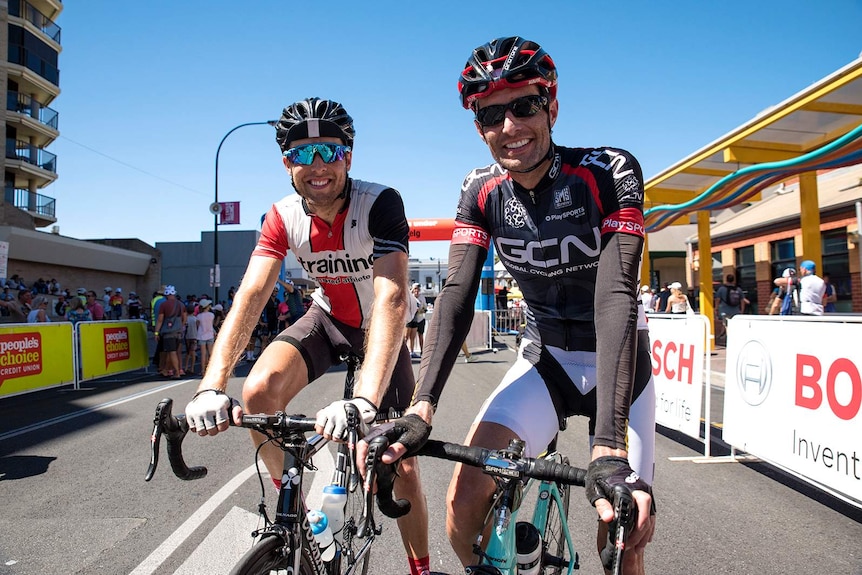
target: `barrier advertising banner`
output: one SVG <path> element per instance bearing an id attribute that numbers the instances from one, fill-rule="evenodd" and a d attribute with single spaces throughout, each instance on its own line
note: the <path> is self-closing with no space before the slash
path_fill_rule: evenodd
<path id="1" fill-rule="evenodd" d="M 72 340 L 72 325 L 68 323 L 40 323 L 38 324 L 10 324 L 0 327 L 0 396 L 9 396 L 75 382 Z"/>
<path id="2" fill-rule="evenodd" d="M 147 367 L 149 362 L 146 323 L 142 321 L 132 320 L 130 321 L 113 321 L 79 322 L 76 326 L 80 340 L 79 356 L 81 371 L 79 380 L 84 381 L 115 373 L 124 372 Z"/>
<path id="3" fill-rule="evenodd" d="M 656 394 L 656 423 L 680 431 L 693 438 L 700 439 L 702 404 L 704 393 L 704 375 L 707 325 L 705 317 L 698 315 L 650 314 L 648 316 L 653 374 Z"/>
<path id="4" fill-rule="evenodd" d="M 731 445 L 790 470 L 818 486 L 834 492 L 858 504 L 862 503 L 862 418 L 859 413 L 862 403 L 862 318 L 835 317 L 809 318 L 790 316 L 775 317 L 743 316 L 729 321 L 723 439 Z"/>

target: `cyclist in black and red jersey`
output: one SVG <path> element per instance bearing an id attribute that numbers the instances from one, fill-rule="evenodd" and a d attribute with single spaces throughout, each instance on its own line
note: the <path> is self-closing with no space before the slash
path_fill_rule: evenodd
<path id="1" fill-rule="evenodd" d="M 301 389 L 322 375 L 349 350 L 364 358 L 351 401 L 336 401 L 317 413 L 317 431 L 328 438 L 345 439 L 347 424 L 346 402 L 354 404 L 366 423 L 372 423 L 392 408 L 404 410 L 409 404 L 414 385 L 411 360 L 403 339 L 403 327 L 408 318 L 408 227 L 400 194 L 390 187 L 349 178 L 355 132 L 352 119 L 338 102 L 311 98 L 286 107 L 277 125 L 276 139 L 284 155 L 283 161 L 297 193 L 277 201 L 266 215 L 258 245 L 253 252 L 230 311 L 218 335 L 207 370 L 192 401 L 185 408 L 190 427 L 200 435 L 214 435 L 228 428 L 229 409 L 237 421 L 243 411 L 224 394 L 232 371 L 274 287 L 287 251 L 291 250 L 305 270 L 321 287 L 312 294 L 314 302 L 305 314 L 273 339 L 252 368 L 243 386 L 243 401 L 249 413 L 273 413 L 283 409 Z M 398 520 L 412 575 L 428 574 L 427 511 L 415 460 L 402 464 L 401 496 L 412 502 L 412 512 Z M 277 488 L 282 474 L 282 450 L 268 442 L 260 452 Z M 253 443 L 260 444 L 266 438 L 252 431 Z"/>
<path id="2" fill-rule="evenodd" d="M 630 153 L 616 148 L 566 148 L 553 143 L 550 132 L 558 116 L 557 71 L 552 59 L 538 44 L 517 37 L 499 38 L 475 49 L 460 77 L 459 88 L 463 107 L 474 111 L 476 128 L 496 163 L 470 172 L 463 184 L 449 256 L 448 278 L 437 300 L 422 359 L 412 412 L 429 423 L 469 326 L 482 268 L 491 242 L 528 303 L 526 328 L 516 361 L 475 419 L 466 442 L 488 448 L 503 448 L 514 435 L 526 442 L 527 455 L 537 456 L 560 428 L 563 415 L 588 415 L 591 421 L 591 460 L 586 493 L 600 515 L 600 547 L 613 514 L 608 495 L 617 483 L 631 486 L 640 514 L 625 554 L 625 573 L 643 573 L 643 551 L 654 530 L 651 489 L 654 461 L 654 398 L 645 315 L 636 295 L 643 242 L 643 181 L 640 166 Z M 476 468 L 457 465 L 449 488 L 447 528 L 453 547 L 464 565 L 474 564 L 472 546 L 483 525 L 494 488 L 493 481 Z M 402 446 L 396 444 L 389 455 L 400 455 Z"/>

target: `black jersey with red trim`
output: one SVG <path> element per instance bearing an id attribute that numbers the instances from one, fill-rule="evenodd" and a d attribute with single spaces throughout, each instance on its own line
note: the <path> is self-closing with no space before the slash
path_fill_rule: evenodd
<path id="1" fill-rule="evenodd" d="M 350 326 L 366 328 L 374 299 L 373 264 L 375 259 L 396 252 L 408 253 L 409 230 L 400 193 L 393 189 L 379 184 L 349 179 L 346 185 L 348 202 L 331 225 L 308 211 L 305 201 L 297 194 L 288 196 L 272 205 L 264 220 L 260 238 L 253 254 L 283 260 L 288 250 L 292 251 L 305 271 L 318 282 L 320 288 L 312 293 L 312 299 L 336 319 Z"/>
<path id="2" fill-rule="evenodd" d="M 527 303 L 527 334 L 530 339 L 569 350 L 596 351 L 596 339 L 594 298 L 603 236 L 614 232 L 644 237 L 643 203 L 644 189 L 641 169 L 636 159 L 625 150 L 613 148 L 569 148 L 556 146 L 550 171 L 533 190 L 526 190 L 512 180 L 508 172 L 496 164 L 472 171 L 464 181 L 453 234 L 453 243 L 470 243 L 488 247 L 492 237 L 501 262 L 516 281 Z"/>

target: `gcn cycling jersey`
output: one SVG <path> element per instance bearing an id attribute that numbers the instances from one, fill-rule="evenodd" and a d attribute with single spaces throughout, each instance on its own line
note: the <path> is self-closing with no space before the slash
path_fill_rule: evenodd
<path id="1" fill-rule="evenodd" d="M 397 191 L 378 184 L 349 179 L 347 183 L 348 203 L 331 225 L 308 211 L 304 201 L 298 194 L 288 196 L 274 204 L 266 216 L 258 244 L 253 254 L 283 260 L 289 248 L 294 253 L 301 266 L 321 287 L 310 296 L 332 317 L 350 326 L 366 328 L 374 299 L 373 273 L 372 268 L 375 259 L 396 252 L 408 253 L 408 226 L 401 197 Z"/>
<path id="2" fill-rule="evenodd" d="M 602 235 L 617 232 L 643 237 L 643 186 L 641 169 L 635 158 L 624 150 L 612 148 L 575 149 L 556 146 L 551 169 L 534 190 L 526 190 L 514 182 L 506 171 L 497 164 L 472 171 L 464 181 L 452 243 L 472 243 L 487 248 L 493 236 L 499 258 L 518 285 L 529 305 L 527 309 L 527 338 L 567 350 L 595 351 L 594 300 Z"/>

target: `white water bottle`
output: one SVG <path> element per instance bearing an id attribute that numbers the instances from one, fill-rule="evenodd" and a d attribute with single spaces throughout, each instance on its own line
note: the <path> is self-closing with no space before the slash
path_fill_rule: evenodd
<path id="1" fill-rule="evenodd" d="M 336 485 L 329 485 L 323 488 L 323 494 L 321 506 L 321 511 L 325 513 L 333 534 L 339 533 L 344 525 L 344 510 L 347 499 L 347 488 Z"/>
<path id="2" fill-rule="evenodd" d="M 541 538 L 538 531 L 535 526 L 527 522 L 518 522 L 516 526 L 517 572 L 521 575 L 538 575 L 541 571 L 542 567 L 541 562 L 542 551 Z"/>
<path id="3" fill-rule="evenodd" d="M 336 548 L 332 531 L 329 524 L 326 514 L 318 510 L 310 510 L 307 515 L 308 520 L 312 531 L 320 549 L 321 557 L 324 561 L 328 561 L 332 560 L 335 554 Z"/>

